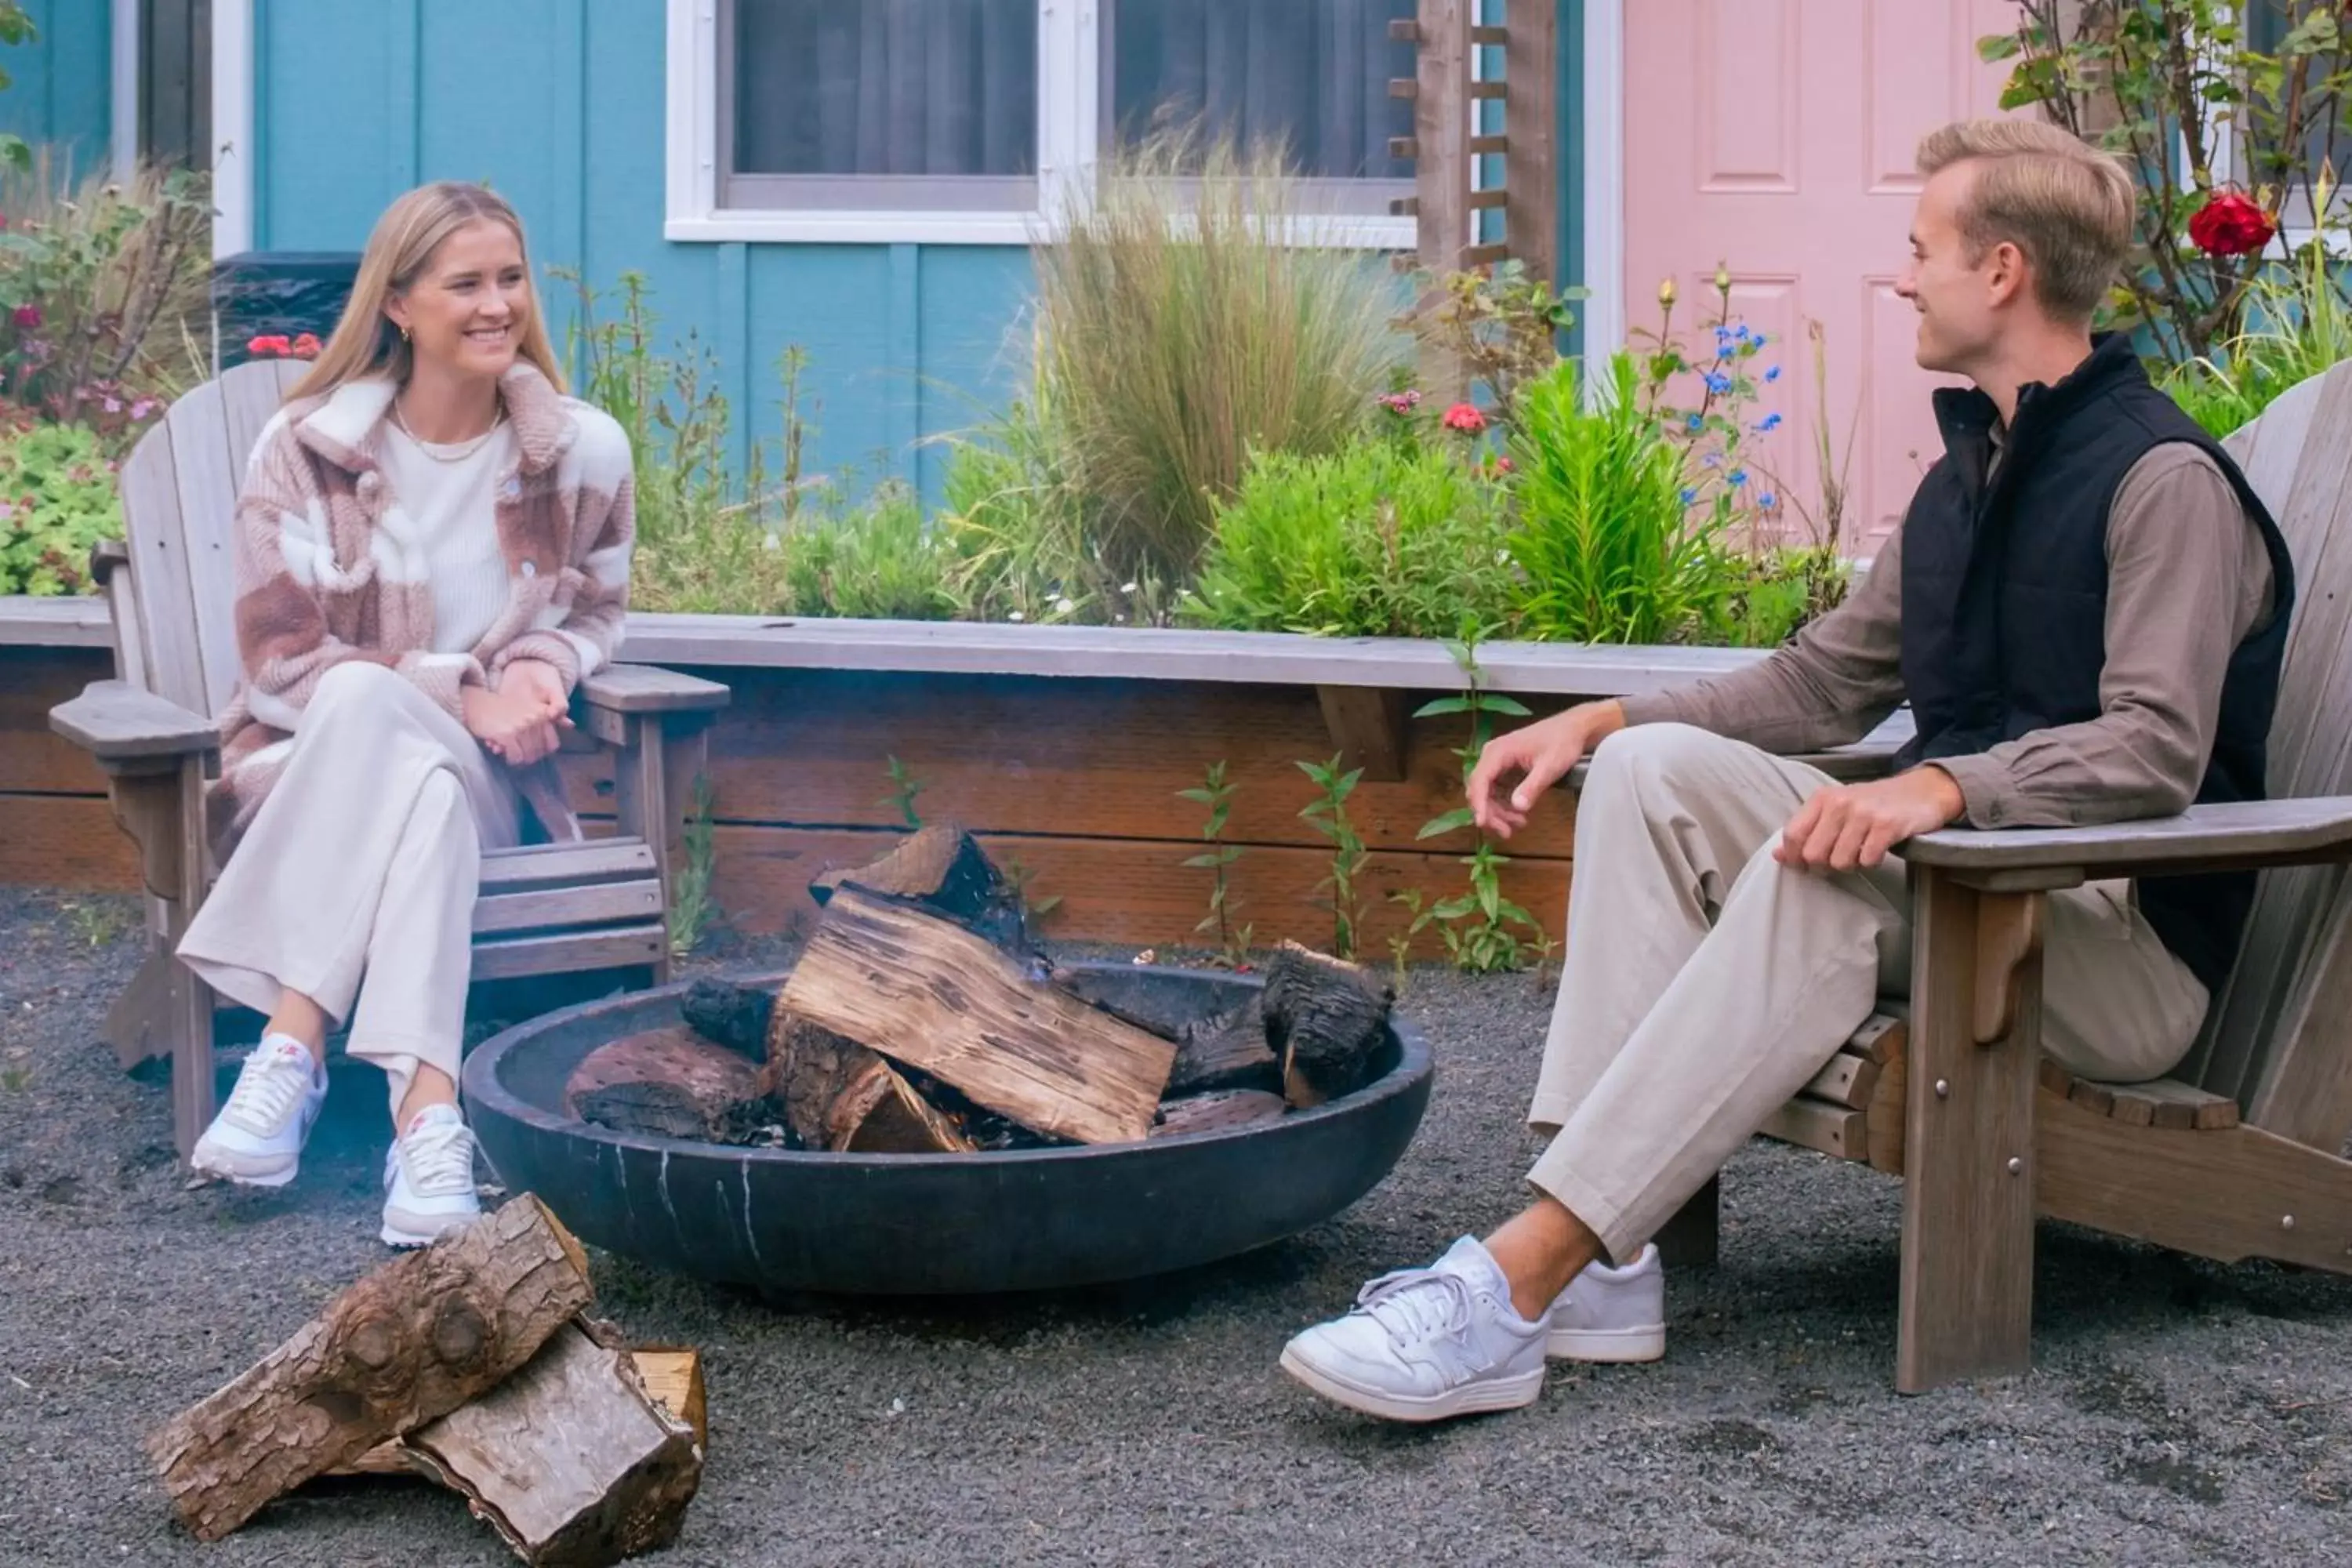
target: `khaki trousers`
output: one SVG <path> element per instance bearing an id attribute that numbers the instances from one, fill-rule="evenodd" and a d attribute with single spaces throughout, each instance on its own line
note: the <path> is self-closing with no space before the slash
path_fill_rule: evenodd
<path id="1" fill-rule="evenodd" d="M 268 1015 L 287 987 L 311 998 L 338 1023 L 350 1022 L 349 1053 L 385 1069 L 395 1118 L 420 1062 L 457 1077 L 460 1061 L 481 850 L 520 842 L 520 805 L 505 769 L 459 724 L 404 678 L 376 665 L 349 662 L 328 671 L 307 706 L 284 768 L 183 938 L 178 956 L 218 993 Z"/>
<path id="2" fill-rule="evenodd" d="M 1877 995 L 1908 992 L 1911 927 L 1905 868 L 1893 857 L 1874 870 L 1823 875 L 1785 868 L 1771 858 L 1781 830 L 1807 796 L 1833 781 L 1819 771 L 1685 725 L 1658 724 L 1622 730 L 1598 747 L 1579 804 L 1564 971 L 1528 1121 L 1552 1140 L 1528 1178 L 1595 1231 L 1610 1257 L 1625 1260 L 1824 1064 L 1873 1010 Z M 2042 1045 L 2068 1070 L 2101 1080 L 2133 1081 L 2162 1077 L 2192 1046 L 2209 1003 L 2206 990 L 2141 919 L 2127 884 L 2109 881 L 2052 894 L 2045 930 Z"/>

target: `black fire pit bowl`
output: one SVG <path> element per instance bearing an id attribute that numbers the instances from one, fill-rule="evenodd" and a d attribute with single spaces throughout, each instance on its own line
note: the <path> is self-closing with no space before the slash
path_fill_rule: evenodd
<path id="1" fill-rule="evenodd" d="M 1254 1127 L 1119 1144 L 966 1154 L 862 1155 L 740 1148 L 627 1134 L 568 1119 L 561 1110 L 563 1084 L 583 1057 L 613 1038 L 679 1022 L 682 984 L 554 1012 L 496 1036 L 475 1049 L 463 1067 L 463 1099 L 480 1142 L 509 1191 L 532 1191 L 585 1241 L 658 1268 L 778 1294 L 803 1291 L 881 1295 L 975 1294 L 1072 1287 L 1159 1274 L 1224 1258 L 1286 1237 L 1340 1211 L 1378 1184 L 1402 1154 L 1425 1111 L 1433 1073 L 1427 1042 L 1405 1023 L 1393 1021 L 1375 1080 L 1349 1096 Z M 1212 1008 L 1228 1006 L 1258 984 L 1255 979 L 1161 967 L 1082 964 L 1139 995 L 1171 987 L 1215 992 Z"/>

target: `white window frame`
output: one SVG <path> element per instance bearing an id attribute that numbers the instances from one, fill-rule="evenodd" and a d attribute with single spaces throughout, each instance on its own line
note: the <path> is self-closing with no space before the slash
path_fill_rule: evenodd
<path id="1" fill-rule="evenodd" d="M 811 243 L 1021 246 L 1054 231 L 1092 184 L 1097 162 L 1103 85 L 1099 0 L 1039 0 L 1037 205 L 1030 209 L 751 209 L 721 205 L 719 157 L 723 87 L 719 80 L 719 0 L 667 0 L 665 238 L 686 243 Z M 1299 222 L 1288 238 L 1372 249 L 1411 250 L 1417 240 L 1413 219 L 1381 216 L 1330 216 Z"/>

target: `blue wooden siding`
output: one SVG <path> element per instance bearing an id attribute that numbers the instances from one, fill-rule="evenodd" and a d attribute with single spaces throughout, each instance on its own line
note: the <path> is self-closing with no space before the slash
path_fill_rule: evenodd
<path id="1" fill-rule="evenodd" d="M 39 32 L 34 42 L 0 49 L 0 65 L 14 80 L 0 95 L 0 132 L 13 132 L 33 142 L 68 146 L 76 171 L 102 167 L 110 156 L 110 6 L 108 0 L 26 0 L 26 8 Z"/>
<path id="2" fill-rule="evenodd" d="M 692 338 L 713 354 L 735 410 L 739 438 L 773 440 L 779 428 L 778 359 L 793 343 L 809 353 L 813 471 L 900 474 L 934 494 L 945 458 L 935 438 L 970 426 L 1015 386 L 1024 357 L 1018 337 L 1032 273 L 1019 247 L 675 244 L 664 240 L 666 5 L 656 0 L 256 0 L 256 245 L 262 249 L 356 249 L 390 198 L 419 181 L 443 177 L 488 180 L 520 207 L 540 263 L 578 270 L 602 290 L 633 269 L 648 279 L 665 337 Z M 1573 0 L 1562 0 L 1564 30 L 1579 25 Z M 559 333 L 570 307 L 551 297 Z"/>

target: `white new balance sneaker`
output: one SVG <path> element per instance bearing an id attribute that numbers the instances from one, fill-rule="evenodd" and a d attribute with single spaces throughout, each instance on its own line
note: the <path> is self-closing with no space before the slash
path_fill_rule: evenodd
<path id="1" fill-rule="evenodd" d="M 481 1211 L 473 1176 L 473 1137 L 456 1107 L 439 1104 L 418 1112 L 396 1139 L 387 1157 L 381 1240 L 395 1247 L 421 1247 L 479 1216 Z"/>
<path id="2" fill-rule="evenodd" d="M 1350 1313 L 1297 1334 L 1285 1348 L 1279 1363 L 1291 1376 L 1322 1396 L 1361 1413 L 1398 1421 L 1423 1422 L 1524 1406 L 1539 1397 L 1545 1369 L 1545 1325 L 1520 1318 L 1511 1304 L 1509 1284 L 1481 1242 L 1464 1236 L 1433 1267 L 1391 1273 L 1366 1285 Z"/>
<path id="3" fill-rule="evenodd" d="M 1637 1363 L 1659 1360 L 1664 1353 L 1664 1269 L 1656 1246 L 1647 1245 L 1632 1263 L 1615 1268 L 1597 1261 L 1584 1268 L 1555 1300 L 1548 1314 L 1547 1354 L 1551 1358 L 1590 1363 Z"/>
<path id="4" fill-rule="evenodd" d="M 189 1161 L 194 1172 L 247 1185 L 274 1188 L 289 1184 L 297 1173 L 301 1152 L 327 1093 L 328 1079 L 323 1066 L 302 1041 L 274 1033 L 265 1037 L 246 1059 L 230 1097 L 195 1143 Z"/>

